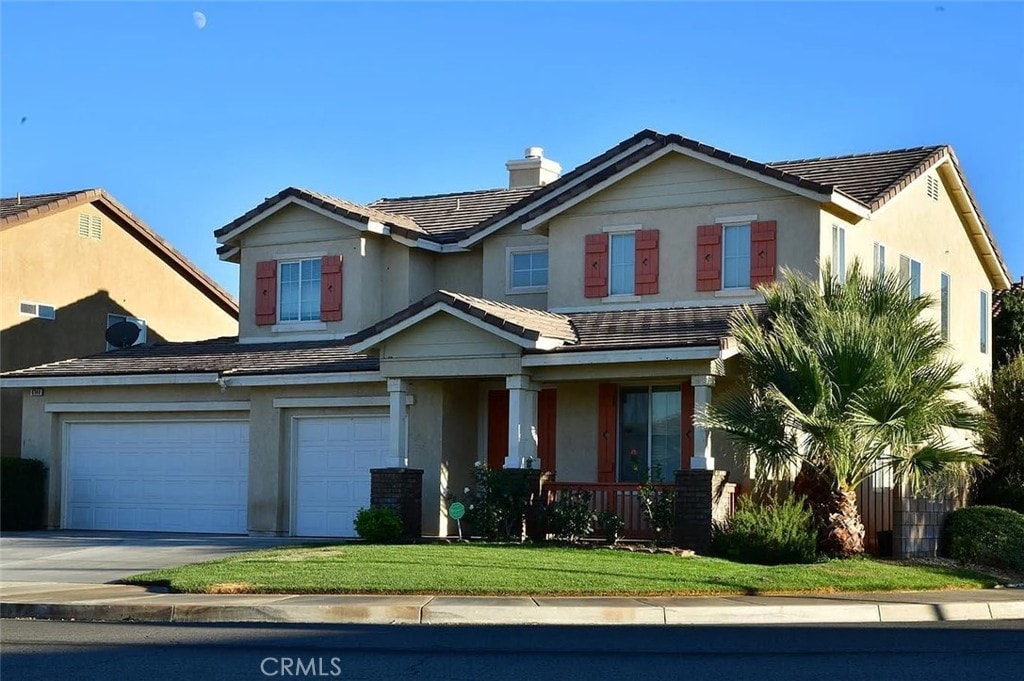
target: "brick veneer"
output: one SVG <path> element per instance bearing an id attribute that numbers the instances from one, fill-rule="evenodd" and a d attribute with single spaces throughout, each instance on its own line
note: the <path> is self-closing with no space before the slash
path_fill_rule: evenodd
<path id="1" fill-rule="evenodd" d="M 403 535 L 407 538 L 416 539 L 422 535 L 422 480 L 424 471 L 420 469 L 402 468 L 370 469 L 371 479 L 370 506 L 392 508 L 402 520 L 404 530 Z"/>
<path id="2" fill-rule="evenodd" d="M 726 491 L 728 476 L 727 471 L 689 470 L 676 471 L 675 482 L 675 517 L 674 540 L 677 546 L 694 550 L 699 553 L 708 551 L 711 544 L 713 524 L 724 522 L 728 516 L 730 508 L 730 499 Z"/>

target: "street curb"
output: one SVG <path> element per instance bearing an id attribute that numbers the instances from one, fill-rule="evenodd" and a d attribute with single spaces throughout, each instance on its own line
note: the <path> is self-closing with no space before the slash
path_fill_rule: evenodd
<path id="1" fill-rule="evenodd" d="M 751 605 L 746 604 L 665 606 L 634 601 L 634 605 L 581 604 L 575 598 L 573 604 L 544 606 L 529 598 L 514 599 L 508 604 L 483 603 L 485 599 L 431 598 L 421 606 L 388 604 L 384 597 L 376 605 L 364 597 L 360 602 L 305 605 L 278 602 L 241 605 L 206 605 L 199 603 L 160 603 L 160 595 L 145 602 L 38 603 L 0 602 L 0 617 L 48 620 L 74 620 L 108 622 L 212 623 L 412 624 L 655 625 L 821 624 L 1007 620 L 1024 619 L 1024 601 L 921 603 L 875 603 Z"/>

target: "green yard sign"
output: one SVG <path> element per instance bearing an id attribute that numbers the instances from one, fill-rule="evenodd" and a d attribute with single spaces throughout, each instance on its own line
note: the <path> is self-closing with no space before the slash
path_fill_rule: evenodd
<path id="1" fill-rule="evenodd" d="M 463 504 L 459 502 L 453 502 L 449 507 L 449 515 L 452 519 L 459 520 L 465 515 L 465 508 Z"/>

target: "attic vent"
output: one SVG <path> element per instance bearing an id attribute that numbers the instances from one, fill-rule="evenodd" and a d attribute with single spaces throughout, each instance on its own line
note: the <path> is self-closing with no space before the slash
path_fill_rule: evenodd
<path id="1" fill-rule="evenodd" d="M 102 238 L 102 218 L 99 216 L 92 216 L 85 214 L 80 214 L 78 226 L 78 235 L 83 238 L 90 238 L 98 240 Z"/>
<path id="2" fill-rule="evenodd" d="M 939 198 L 939 184 L 938 179 L 930 175 L 926 178 L 927 186 L 927 196 L 932 199 L 937 201 Z"/>

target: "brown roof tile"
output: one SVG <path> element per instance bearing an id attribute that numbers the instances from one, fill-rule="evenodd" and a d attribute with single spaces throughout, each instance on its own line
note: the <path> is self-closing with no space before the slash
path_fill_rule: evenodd
<path id="1" fill-rule="evenodd" d="M 597 350 L 718 346 L 720 339 L 729 336 L 729 319 L 740 306 L 718 306 L 611 311 L 580 312 L 567 314 L 579 339 L 578 344 L 555 349 L 558 352 Z"/>
<path id="2" fill-rule="evenodd" d="M 370 207 L 411 218 L 438 243 L 451 243 L 461 239 L 490 217 L 517 204 L 526 197 L 538 191 L 539 186 L 509 189 L 495 189 L 414 197 L 382 198 L 370 203 Z"/>
<path id="3" fill-rule="evenodd" d="M 99 196 L 101 190 L 93 189 L 84 189 L 73 191 L 0 198 L 0 218 L 6 224 L 9 218 L 23 219 L 31 214 L 37 216 L 42 213 L 52 210 L 60 210 L 79 196 L 90 193 L 94 196 Z"/>
<path id="4" fill-rule="evenodd" d="M 379 366 L 378 358 L 351 353 L 340 341 L 317 341 L 258 343 L 238 343 L 234 336 L 203 341 L 141 345 L 82 358 L 72 359 L 3 374 L 4 378 L 93 376 L 192 373 L 218 373 L 225 376 L 363 371 L 376 371 Z"/>

